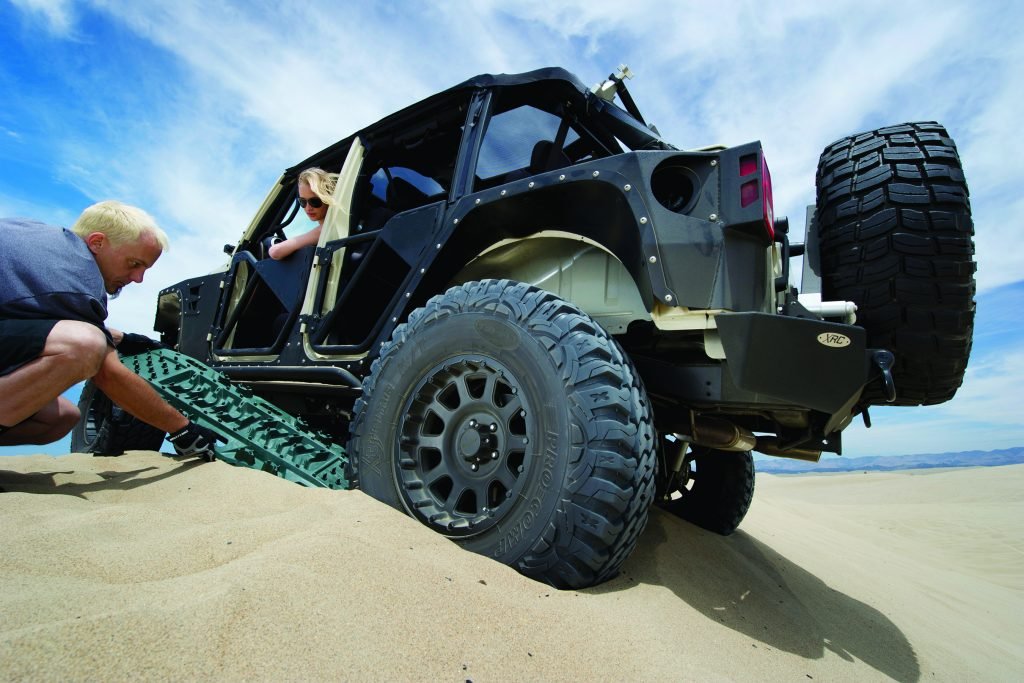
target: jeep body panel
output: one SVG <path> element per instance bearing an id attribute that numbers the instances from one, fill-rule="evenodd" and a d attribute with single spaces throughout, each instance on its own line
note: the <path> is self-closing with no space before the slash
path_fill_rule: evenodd
<path id="1" fill-rule="evenodd" d="M 563 69 L 543 69 L 525 74 L 477 76 L 376 122 L 286 170 L 239 241 L 227 270 L 170 286 L 161 295 L 156 328 L 180 350 L 262 390 L 298 411 L 316 412 L 324 407 L 290 394 L 355 396 L 379 349 L 411 311 L 451 285 L 477 279 L 508 278 L 548 288 L 580 306 L 616 336 L 636 364 L 664 420 L 696 410 L 729 415 L 746 430 L 790 431 L 791 439 L 838 449 L 838 433 L 871 373 L 868 354 L 853 329 L 836 332 L 853 341 L 845 351 L 840 380 L 828 391 L 814 384 L 833 373 L 827 354 L 816 371 L 807 372 L 806 335 L 818 329 L 807 320 L 779 314 L 779 236 L 774 232 L 769 174 L 760 143 L 686 151 L 677 149 L 632 115 L 593 93 Z M 266 257 L 267 241 L 282 234 L 299 212 L 294 200 L 298 172 L 313 165 L 339 173 L 339 182 L 318 243 L 277 262 Z M 778 358 L 788 359 L 776 367 L 802 367 L 803 380 L 785 390 L 767 386 Z M 754 343 L 749 338 L 767 330 L 778 338 L 799 340 L 788 348 Z"/>

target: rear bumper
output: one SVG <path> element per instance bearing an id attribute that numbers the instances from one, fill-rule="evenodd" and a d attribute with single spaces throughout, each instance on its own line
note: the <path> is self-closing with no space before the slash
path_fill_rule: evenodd
<path id="1" fill-rule="evenodd" d="M 875 379 L 881 380 L 881 372 L 871 360 L 876 351 L 866 348 L 864 330 L 858 327 L 809 319 L 761 313 L 734 313 L 715 316 L 726 360 L 700 363 L 682 363 L 665 356 L 631 353 L 649 394 L 655 402 L 663 405 L 682 404 L 700 413 L 734 416 L 736 422 L 754 431 L 778 431 L 782 425 L 772 417 L 790 415 L 788 426 L 801 431 L 810 426 L 818 442 L 842 430 L 852 420 L 855 407 L 866 384 Z M 792 417 L 793 410 L 818 415 L 808 423 Z M 670 407 L 660 420 L 673 420 L 673 412 Z M 825 450 L 836 450 L 838 444 Z"/>
<path id="2" fill-rule="evenodd" d="M 716 321 L 726 356 L 726 365 L 734 385 L 742 390 L 834 415 L 853 406 L 870 377 L 872 350 L 866 349 L 866 335 L 863 328 L 818 320 L 760 313 L 737 313 L 716 316 Z"/>

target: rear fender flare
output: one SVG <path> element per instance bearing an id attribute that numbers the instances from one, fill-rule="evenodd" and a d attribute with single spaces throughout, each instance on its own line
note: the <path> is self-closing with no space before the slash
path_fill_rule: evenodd
<path id="1" fill-rule="evenodd" d="M 636 282 L 619 259 L 599 243 L 575 235 L 554 231 L 543 231 L 528 238 L 499 242 L 479 255 L 458 272 L 448 285 L 455 286 L 469 281 L 485 279 L 508 279 L 527 283 L 551 292 L 577 305 L 612 334 L 624 333 L 631 321 L 652 320 Z"/>

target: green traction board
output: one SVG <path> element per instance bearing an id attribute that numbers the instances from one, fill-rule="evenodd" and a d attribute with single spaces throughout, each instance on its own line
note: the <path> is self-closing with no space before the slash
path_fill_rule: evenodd
<path id="1" fill-rule="evenodd" d="M 227 441 L 217 444 L 217 458 L 230 464 L 258 469 L 306 486 L 339 489 L 349 488 L 345 473 L 347 457 L 343 448 L 312 435 L 299 420 L 244 388 L 233 384 L 221 374 L 188 356 L 164 348 L 121 359 L 124 364 L 150 383 L 163 398 L 194 422 L 215 432 Z"/>

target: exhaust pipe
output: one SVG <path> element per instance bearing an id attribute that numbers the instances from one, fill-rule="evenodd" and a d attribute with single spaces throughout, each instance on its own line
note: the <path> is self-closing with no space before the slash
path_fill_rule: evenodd
<path id="1" fill-rule="evenodd" d="M 731 451 L 749 451 L 755 448 L 757 439 L 753 433 L 746 429 L 716 418 L 701 417 L 694 419 L 692 426 L 694 443 L 718 450 Z"/>
<path id="2" fill-rule="evenodd" d="M 754 450 L 769 455 L 810 462 L 819 462 L 822 453 L 821 449 L 795 448 L 781 448 L 777 436 L 756 436 L 749 430 L 721 419 L 706 417 L 698 417 L 693 420 L 691 428 L 693 432 L 692 443 L 724 451 L 747 451 Z"/>
<path id="3" fill-rule="evenodd" d="M 818 462 L 823 451 L 803 448 L 791 448 L 783 449 L 779 446 L 778 437 L 764 436 L 756 438 L 756 444 L 753 450 L 769 455 L 810 462 Z"/>

